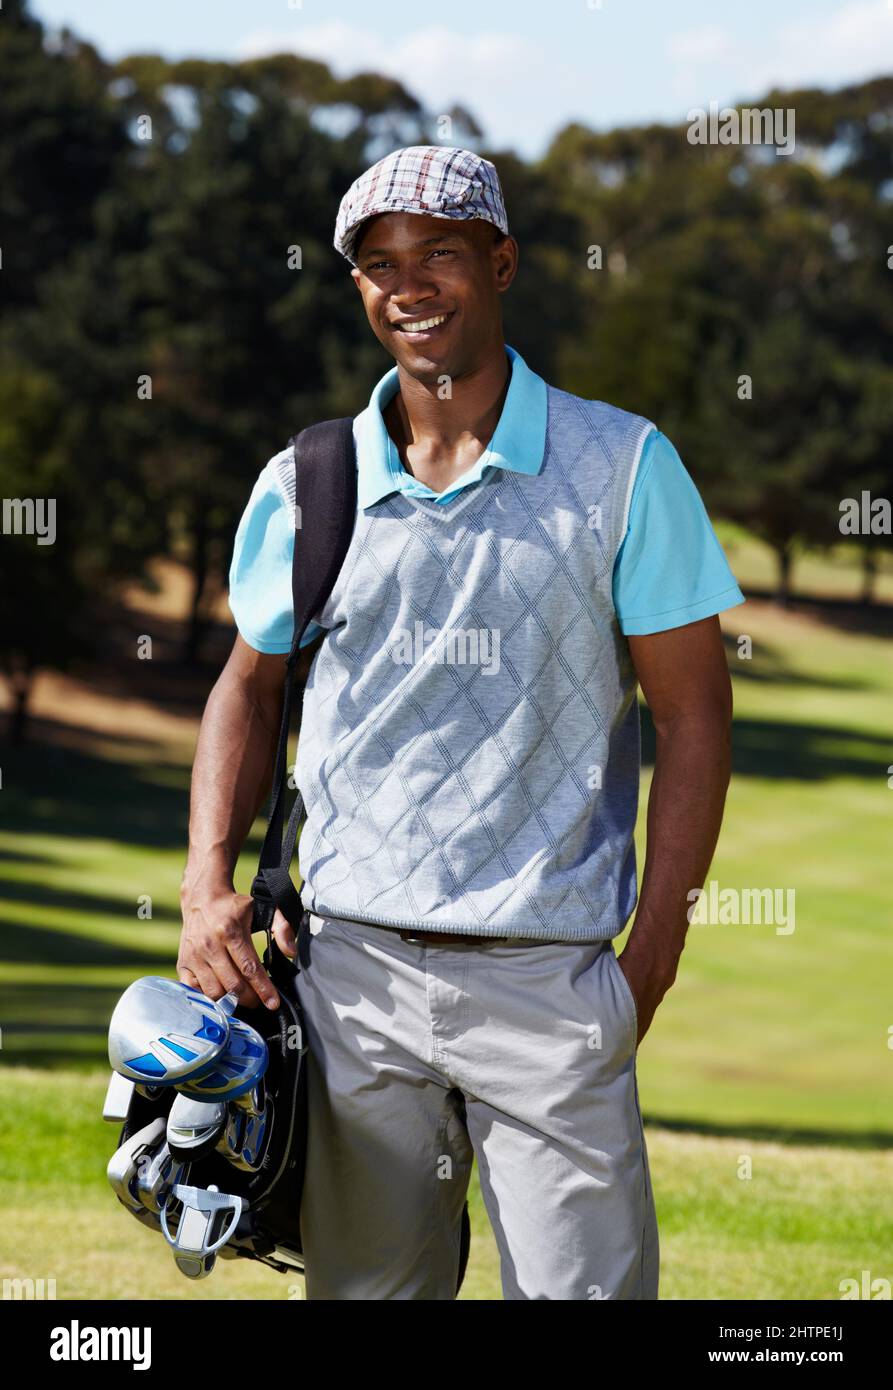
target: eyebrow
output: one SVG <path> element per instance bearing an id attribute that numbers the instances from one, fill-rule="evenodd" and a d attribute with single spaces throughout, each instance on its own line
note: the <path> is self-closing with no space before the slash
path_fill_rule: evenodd
<path id="1" fill-rule="evenodd" d="M 412 243 L 409 249 L 417 249 L 434 244 L 448 241 L 455 242 L 463 240 L 456 232 L 445 232 L 445 233 L 422 239 Z M 363 259 L 373 255 L 392 254 L 389 247 L 372 247 L 361 253 Z"/>

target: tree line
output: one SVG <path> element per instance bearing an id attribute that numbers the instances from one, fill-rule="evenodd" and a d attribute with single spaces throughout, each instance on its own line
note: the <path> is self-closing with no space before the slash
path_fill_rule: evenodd
<path id="1" fill-rule="evenodd" d="M 289 436 L 313 420 L 358 412 L 389 360 L 371 335 L 332 239 L 337 203 L 367 164 L 400 144 L 471 144 L 498 164 L 522 269 L 504 305 L 507 339 L 540 373 L 566 389 L 647 415 L 674 440 L 713 514 L 738 521 L 773 547 L 783 599 L 799 546 L 837 543 L 840 500 L 864 491 L 891 497 L 893 270 L 893 77 L 824 91 L 769 92 L 757 105 L 796 112 L 796 152 L 786 156 L 764 145 L 692 145 L 682 124 L 597 132 L 574 123 L 558 133 L 537 162 L 485 147 L 472 112 L 429 112 L 401 82 L 370 72 L 338 80 L 325 64 L 286 53 L 235 63 L 136 55 L 112 63 L 67 29 L 51 42 L 24 0 L 6 0 L 0 23 L 0 277 L 6 306 L 0 330 L 0 494 L 4 500 L 0 663 L 16 695 L 20 732 L 34 671 L 103 652 L 100 613 L 124 581 L 143 577 L 153 556 L 174 552 L 188 563 L 193 588 L 183 660 L 199 655 L 211 596 L 226 574 L 236 522 L 258 470 Z M 13 501 L 55 499 L 55 543 L 39 545 Z M 882 537 L 860 536 L 868 602 Z"/>

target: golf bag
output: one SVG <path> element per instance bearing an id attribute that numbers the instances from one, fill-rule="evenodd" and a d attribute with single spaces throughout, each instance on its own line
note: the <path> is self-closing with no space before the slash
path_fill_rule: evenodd
<path id="1" fill-rule="evenodd" d="M 126 1112 L 115 1159 L 143 1138 L 145 1145 L 131 1155 L 131 1163 L 151 1164 L 153 1158 L 167 1165 L 159 1201 L 133 1200 L 127 1184 L 114 1183 L 122 1204 L 145 1225 L 160 1232 L 164 1220 L 177 1243 L 168 1235 L 178 1268 L 189 1277 L 199 1278 L 211 1273 L 217 1253 L 226 1259 L 241 1256 L 258 1260 L 281 1272 L 303 1272 L 304 1266 L 299 1227 L 300 1201 L 305 1164 L 307 1105 L 303 1021 L 294 988 L 295 969 L 273 942 L 263 960 L 281 996 L 278 1010 L 236 1008 L 232 1016 L 254 1030 L 265 1043 L 269 1059 L 263 1077 L 263 1093 L 268 1105 L 262 1162 L 255 1172 L 238 1167 L 216 1146 L 187 1157 L 169 1153 L 170 1133 L 167 1119 L 180 1092 L 172 1085 L 133 1084 L 116 1073 L 106 1101 L 106 1117 L 116 1119 L 114 1092 L 125 1098 Z M 232 1215 L 233 1229 L 223 1244 L 208 1256 L 205 1249 L 219 1236 L 220 1226 L 207 1219 L 199 1252 L 194 1241 L 180 1243 L 194 1217 L 185 1208 L 202 1206 L 202 1193 L 215 1191 L 228 1198 L 219 1216 Z"/>
<path id="2" fill-rule="evenodd" d="M 305 807 L 299 790 L 285 821 L 288 782 L 288 741 L 295 690 L 302 685 L 322 637 L 302 649 L 301 638 L 328 598 L 341 569 L 354 531 L 357 500 L 356 462 L 350 417 L 315 424 L 294 437 L 295 548 L 292 575 L 294 626 L 291 650 L 286 660 L 283 707 L 275 760 L 269 820 L 251 893 L 254 905 L 253 931 L 267 934 L 263 961 L 283 1001 L 279 1010 L 236 1008 L 232 1016 L 256 1030 L 266 1042 L 270 1060 L 263 1081 L 271 1105 L 272 1122 L 261 1167 L 255 1172 L 242 1171 L 217 1149 L 190 1161 L 171 1188 L 175 1212 L 177 1189 L 194 1194 L 187 1201 L 214 1203 L 218 1192 L 232 1197 L 232 1233 L 218 1248 L 223 1257 L 250 1257 L 285 1273 L 304 1269 L 299 1220 L 306 1154 L 307 1122 L 307 1084 L 303 1019 L 295 985 L 299 967 L 282 954 L 270 932 L 277 907 L 297 933 L 308 917 L 290 875 L 290 866 Z M 122 1146 L 157 1120 L 166 1120 L 176 1093 L 171 1087 L 131 1084 L 120 1142 Z M 471 1241 L 467 1204 L 462 1213 L 457 1293 L 464 1278 Z M 124 1202 L 138 1219 L 160 1230 L 167 1214 Z M 181 1270 L 199 1278 L 213 1266 L 190 1268 L 188 1259 L 176 1258 Z"/>

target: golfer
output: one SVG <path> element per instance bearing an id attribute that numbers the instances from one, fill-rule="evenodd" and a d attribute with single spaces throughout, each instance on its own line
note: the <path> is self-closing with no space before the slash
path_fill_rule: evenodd
<path id="1" fill-rule="evenodd" d="M 305 640 L 324 632 L 306 687 L 296 777 L 309 811 L 298 849 L 306 925 L 298 936 L 277 916 L 276 940 L 303 964 L 297 983 L 308 1029 L 309 1145 L 301 1223 L 311 1300 L 454 1299 L 461 1214 L 474 1157 L 499 1252 L 505 1300 L 650 1300 L 658 1297 L 658 1231 L 636 1081 L 637 1051 L 678 971 L 693 890 L 702 886 L 717 842 L 730 770 L 731 689 L 717 613 L 744 601 L 695 488 L 671 442 L 646 418 L 552 387 L 503 338 L 501 306 L 519 263 L 495 166 L 466 149 L 402 148 L 367 170 L 343 196 L 335 231 L 372 331 L 394 362 L 354 421 L 359 491 L 352 542 L 332 593 Z M 278 997 L 251 943 L 251 899 L 233 891 L 233 865 L 269 787 L 292 624 L 292 454 L 285 450 L 263 468 L 238 529 L 230 578 L 237 640 L 204 714 L 193 775 L 189 854 L 183 881 L 180 977 L 215 998 L 234 988 L 243 1002 L 276 1007 Z M 641 762 L 637 685 L 649 704 L 657 736 L 639 900 L 633 837 Z M 620 958 L 612 943 L 636 909 L 632 931 Z"/>

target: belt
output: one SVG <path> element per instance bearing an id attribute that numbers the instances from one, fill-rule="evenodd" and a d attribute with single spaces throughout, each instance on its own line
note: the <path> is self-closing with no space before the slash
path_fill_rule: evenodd
<path id="1" fill-rule="evenodd" d="M 465 933 L 416 931 L 412 929 L 401 929 L 389 927 L 385 930 L 397 931 L 402 940 L 413 943 L 438 945 L 445 940 L 463 941 L 478 944 L 498 941 L 503 942 L 511 940 L 508 936 L 486 937 Z M 301 923 L 309 922 L 311 915 L 316 915 L 305 909 Z"/>
<path id="2" fill-rule="evenodd" d="M 410 943 L 429 944 L 437 945 L 446 940 L 468 942 L 478 944 L 510 940 L 506 936 L 492 937 L 485 937 L 477 935 L 447 932 L 419 932 L 408 929 L 399 929 L 399 934 L 402 940 Z"/>

